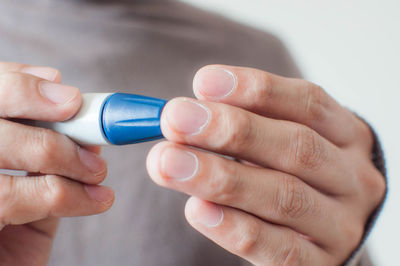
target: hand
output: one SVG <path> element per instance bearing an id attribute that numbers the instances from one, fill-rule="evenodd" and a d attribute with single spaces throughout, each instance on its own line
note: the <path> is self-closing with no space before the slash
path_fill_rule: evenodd
<path id="1" fill-rule="evenodd" d="M 32 127 L 13 122 L 5 119 L 14 118 L 53 121 L 62 121 L 71 117 L 79 110 L 81 103 L 81 94 L 77 88 L 60 84 L 61 78 L 60 72 L 52 68 L 37 67 L 20 64 L 0 62 L 0 121 L 0 169 L 24 170 L 30 174 L 26 176 L 0 175 L 0 265 L 45 265 L 49 255 L 52 241 L 57 227 L 58 217 L 90 215 L 99 213 L 109 209 L 112 204 L 114 196 L 112 190 L 106 187 L 96 185 L 105 178 L 107 170 L 105 161 L 98 155 L 100 151 L 99 147 L 81 148 L 67 137 L 46 129 Z"/>
<path id="2" fill-rule="evenodd" d="M 338 104 L 319 87 L 306 81 L 281 77 L 255 69 L 217 65 L 204 67 L 196 75 L 194 81 L 194 92 L 198 99 L 176 98 L 167 103 L 162 115 L 162 131 L 168 141 L 157 144 L 148 155 L 147 166 L 150 176 L 157 184 L 192 195 L 185 206 L 185 214 L 188 221 L 194 228 L 227 250 L 257 265 L 338 265 L 345 261 L 360 242 L 367 219 L 382 199 L 385 189 L 384 179 L 374 166 L 370 159 L 373 141 L 372 135 L 368 127 L 352 113 Z M 233 160 L 216 154 L 226 155 L 237 159 Z"/>

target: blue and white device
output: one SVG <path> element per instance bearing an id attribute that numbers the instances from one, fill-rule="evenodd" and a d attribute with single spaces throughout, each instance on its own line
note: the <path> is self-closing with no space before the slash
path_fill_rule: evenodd
<path id="1" fill-rule="evenodd" d="M 56 131 L 69 137 L 77 143 L 85 145 L 121 145 L 130 144 L 154 140 L 162 137 L 160 126 L 160 118 L 162 110 L 167 101 L 164 100 L 140 95 L 121 93 L 87 93 L 83 95 L 83 102 L 79 111 L 72 119 L 62 122 L 40 122 L 39 126 L 48 128 Z"/>

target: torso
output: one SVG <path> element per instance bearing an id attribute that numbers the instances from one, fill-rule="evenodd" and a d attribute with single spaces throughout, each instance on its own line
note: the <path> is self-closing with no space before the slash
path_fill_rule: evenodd
<path id="1" fill-rule="evenodd" d="M 79 87 L 84 92 L 105 92 L 114 91 L 135 93 L 169 99 L 179 95 L 193 97 L 191 85 L 193 76 L 197 69 L 206 64 L 219 63 L 254 67 L 287 76 L 300 76 L 289 56 L 278 40 L 272 36 L 174 1 L 103 1 L 99 4 L 80 1 L 29 1 L 3 0 L 0 9 L 0 60 L 56 67 L 62 72 L 64 83 Z M 244 261 L 222 249 L 193 230 L 184 219 L 183 210 L 187 196 L 158 187 L 149 179 L 145 169 L 145 160 L 148 150 L 155 143 L 146 143 L 129 146 L 104 148 L 103 154 L 109 163 L 109 174 L 105 182 L 116 190 L 116 200 L 112 209 L 106 213 L 97 216 L 63 219 L 58 232 L 49 265 L 219 265 L 246 265 Z"/>

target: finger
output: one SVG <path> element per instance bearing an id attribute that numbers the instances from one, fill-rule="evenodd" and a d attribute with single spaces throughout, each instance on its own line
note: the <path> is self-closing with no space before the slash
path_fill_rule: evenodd
<path id="1" fill-rule="evenodd" d="M 365 132 L 365 125 L 359 120 L 349 111 L 341 106 L 322 89 L 318 86 L 310 82 L 304 80 L 281 77 L 270 73 L 255 69 L 249 68 L 220 65 L 210 65 L 199 70 L 195 76 L 193 84 L 195 94 L 198 99 L 216 101 L 221 102 L 237 106 L 270 118 L 293 121 L 308 126 L 335 144 L 344 146 L 359 141 L 359 133 Z"/>
<path id="2" fill-rule="evenodd" d="M 198 231 L 228 251 L 239 256 L 256 265 L 333 265 L 332 258 L 324 251 L 315 245 L 300 236 L 300 235 L 289 229 L 275 225 L 263 222 L 255 217 L 235 209 L 214 204 L 193 197 L 188 200 L 185 209 L 185 215 L 189 223 Z"/>
<path id="3" fill-rule="evenodd" d="M 18 72 L 32 75 L 40 78 L 58 83 L 61 82 L 61 76 L 60 72 L 56 69 L 48 67 L 44 67 L 28 65 L 24 64 L 9 62 L 0 62 L 0 75 L 5 73 L 12 72 Z"/>
<path id="4" fill-rule="evenodd" d="M 59 218 L 49 218 L 18 226 L 8 226 L 1 230 L 0 233 L 1 245 L 0 254 L 2 265 L 47 265 L 49 252 L 51 249 L 58 224 Z M 38 256 L 29 256 L 25 254 L 35 254 Z M 17 254 L 23 254 L 22 256 Z M 18 263 L 16 260 L 17 257 Z"/>
<path id="5" fill-rule="evenodd" d="M 114 197 L 113 191 L 109 188 L 95 185 L 85 185 L 75 181 L 58 176 L 52 175 L 33 177 L 20 177 L 6 176 L 2 175 L 0 178 L 0 223 L 7 225 L 25 224 L 33 221 L 37 221 L 49 217 L 57 217 L 76 216 L 91 215 L 103 212 L 109 209 L 113 203 Z"/>
<path id="6" fill-rule="evenodd" d="M 352 193 L 355 189 L 355 174 L 350 172 L 353 169 L 340 149 L 320 136 L 314 131 L 304 126 L 291 122 L 269 119 L 226 104 L 198 101 L 185 98 L 177 98 L 168 102 L 164 108 L 161 120 L 161 128 L 165 137 L 172 141 L 187 144 L 211 151 L 246 160 L 261 166 L 271 168 L 297 176 L 309 184 L 325 192 L 335 194 Z"/>
<path id="7" fill-rule="evenodd" d="M 83 146 L 83 148 L 96 154 L 99 155 L 101 154 L 101 150 L 102 150 L 101 146 Z"/>
<path id="8" fill-rule="evenodd" d="M 26 225 L 35 230 L 36 232 L 44 234 L 48 236 L 52 239 L 55 235 L 57 231 L 60 219 L 57 217 L 50 217 L 48 218 L 32 222 Z"/>
<path id="9" fill-rule="evenodd" d="M 0 146 L 0 169 L 7 169 L 22 170 L 35 173 L 55 174 L 68 177 L 85 183 L 96 184 L 104 180 L 107 173 L 107 166 L 105 161 L 97 154 L 80 147 L 66 136 L 47 129 L 37 128 L 24 125 L 5 120 L 0 120 L 0 133 L 3 137 Z"/>
<path id="10" fill-rule="evenodd" d="M 13 72 L 0 74 L 0 116 L 4 118 L 20 118 L 36 120 L 55 121 L 62 121 L 71 118 L 80 108 L 82 101 L 81 94 L 77 88 L 48 81 L 31 75 Z"/>
<path id="11" fill-rule="evenodd" d="M 302 234 L 308 236 L 319 245 L 333 247 L 339 244 L 347 244 L 346 232 L 348 231 L 349 219 L 341 205 L 313 189 L 297 178 L 284 173 L 272 170 L 249 166 L 208 153 L 169 142 L 162 142 L 153 147 L 148 156 L 147 166 L 150 177 L 158 184 L 205 200 L 236 208 L 252 214 L 264 220 L 289 227 Z M 328 215 L 335 212 L 335 217 Z"/>

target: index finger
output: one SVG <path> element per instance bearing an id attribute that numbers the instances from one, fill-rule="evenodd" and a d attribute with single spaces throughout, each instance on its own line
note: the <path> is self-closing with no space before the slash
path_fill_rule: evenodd
<path id="1" fill-rule="evenodd" d="M 321 88 L 313 83 L 303 80 L 283 77 L 259 70 L 250 68 L 219 65 L 211 65 L 202 68 L 196 74 L 193 83 L 194 91 L 197 98 L 204 100 L 208 100 L 231 104 L 261 115 L 276 119 L 293 121 L 308 126 L 333 143 L 339 146 L 344 146 L 349 144 L 360 138 L 359 133 L 363 123 L 356 118 L 350 111 L 340 105 Z"/>
<path id="2" fill-rule="evenodd" d="M 160 126 L 164 136 L 170 141 L 193 146 L 213 152 L 230 156 L 239 159 L 245 160 L 260 166 L 270 168 L 296 176 L 317 189 L 332 194 L 339 195 L 353 193 L 355 188 L 349 177 L 354 177 L 353 168 L 349 167 L 349 161 L 344 151 L 320 136 L 313 130 L 307 127 L 293 122 L 270 119 L 230 105 L 205 101 L 196 101 L 186 98 L 176 98 L 168 102 L 163 109 Z"/>

